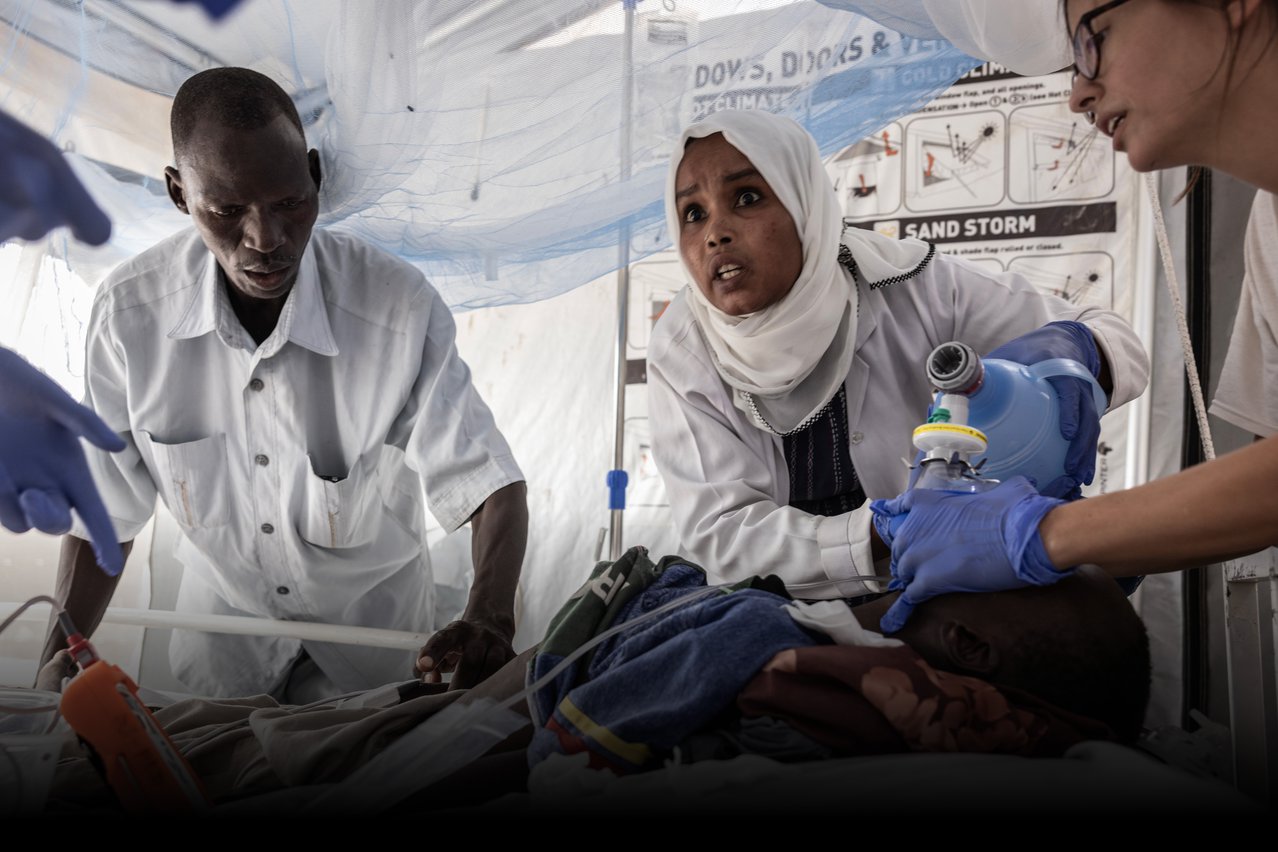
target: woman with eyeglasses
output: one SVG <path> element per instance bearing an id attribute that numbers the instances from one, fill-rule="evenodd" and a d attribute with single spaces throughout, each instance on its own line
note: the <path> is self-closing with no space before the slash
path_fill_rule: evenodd
<path id="1" fill-rule="evenodd" d="M 872 509 L 883 518 L 906 515 L 891 543 L 893 586 L 905 591 L 883 622 L 884 631 L 898 630 L 918 602 L 951 591 L 989 591 L 1054 582 L 1080 564 L 1095 563 L 1117 577 L 1172 571 L 1241 556 L 1278 543 L 1278 437 L 1270 437 L 1241 450 L 1138 488 L 1068 503 L 1041 495 L 1019 476 L 980 496 L 910 491 L 890 501 L 875 501 Z M 1070 107 L 1091 119 L 1140 172 L 1195 164 L 1227 172 L 1271 194 L 1278 188 L 1278 0 L 1064 0 L 1064 21 L 1072 38 L 1075 72 Z M 1249 247 L 1278 241 L 1278 226 L 1265 235 L 1252 234 Z M 1266 388 L 1252 388 L 1254 396 L 1278 396 L 1278 377 Z"/>

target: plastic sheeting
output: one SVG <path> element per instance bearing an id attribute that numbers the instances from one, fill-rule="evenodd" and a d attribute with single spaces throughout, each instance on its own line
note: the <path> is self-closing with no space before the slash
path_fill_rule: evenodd
<path id="1" fill-rule="evenodd" d="M 618 267 L 621 224 L 630 224 L 629 258 L 638 259 L 667 245 L 659 199 L 669 145 L 684 124 L 719 108 L 764 108 L 796 116 L 830 153 L 927 102 L 975 63 L 944 40 L 901 34 L 862 15 L 804 0 L 651 0 L 636 5 L 628 66 L 619 0 L 544 0 L 538 3 L 468 0 L 336 2 L 332 0 L 248 0 L 219 25 L 187 5 L 127 0 L 0 0 L 0 107 L 46 133 L 73 154 L 78 171 L 117 224 L 110 246 L 95 251 L 54 239 L 47 250 L 92 284 L 114 265 L 188 223 L 171 205 L 158 178 L 171 159 L 167 129 L 168 102 L 184 78 L 209 66 L 244 65 L 273 76 L 294 98 L 326 171 L 321 224 L 350 230 L 420 266 L 454 307 L 471 307 L 537 300 L 562 293 Z M 911 32 L 934 33 L 921 22 Z M 634 97 L 621 96 L 628 80 Z"/>
<path id="2" fill-rule="evenodd" d="M 1072 55 L 1063 20 L 1063 0 L 820 0 L 824 5 L 867 15 L 881 24 L 918 38 L 942 38 L 967 54 L 998 63 L 1019 74 L 1029 76 L 1052 73 L 1072 65 Z"/>

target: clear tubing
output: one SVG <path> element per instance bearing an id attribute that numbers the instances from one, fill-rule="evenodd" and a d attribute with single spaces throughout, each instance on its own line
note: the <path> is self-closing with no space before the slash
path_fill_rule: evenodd
<path id="1" fill-rule="evenodd" d="M 383 811 L 473 762 L 528 723 L 527 718 L 488 698 L 469 704 L 453 703 L 406 733 L 345 779 L 307 804 L 303 811 L 326 814 L 365 814 Z"/>
<path id="2" fill-rule="evenodd" d="M 48 595 L 36 595 L 36 597 L 21 605 L 3 621 L 0 621 L 0 635 L 14 622 L 18 620 L 18 616 L 32 608 L 38 603 L 46 603 L 51 605 L 55 612 L 64 614 L 63 605 Z M 17 714 L 30 713 L 49 713 L 50 710 L 54 711 L 54 723 L 58 718 L 58 704 L 44 704 L 36 706 L 13 706 L 6 704 L 0 704 L 0 712 Z"/>

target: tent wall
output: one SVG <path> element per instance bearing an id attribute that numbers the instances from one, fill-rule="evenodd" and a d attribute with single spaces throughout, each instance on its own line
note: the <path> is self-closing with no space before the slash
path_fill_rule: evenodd
<path id="1" fill-rule="evenodd" d="M 1198 697 L 1205 705 L 1208 718 L 1231 729 L 1233 779 L 1240 790 L 1271 805 L 1278 803 L 1278 648 L 1278 550 L 1272 549 L 1222 566 L 1211 566 L 1203 572 L 1207 631 L 1186 629 L 1187 644 L 1198 643 L 1207 673 Z M 1212 176 L 1209 276 L 1210 286 L 1208 334 L 1209 390 L 1215 387 L 1228 349 L 1243 273 L 1242 260 L 1243 236 L 1254 192 L 1250 186 L 1218 173 Z M 1213 417 L 1210 421 L 1218 455 L 1252 443 L 1253 435 Z"/>
<path id="2" fill-rule="evenodd" d="M 1243 237 L 1255 189 L 1218 171 L 1212 174 L 1210 200 L 1210 232 L 1207 262 L 1210 293 L 1208 303 L 1205 395 L 1209 401 L 1215 390 L 1227 351 L 1236 313 L 1243 274 Z M 1209 717 L 1227 724 L 1229 717 L 1229 689 L 1226 660 L 1225 623 L 1225 586 L 1222 571 L 1217 565 L 1205 570 L 1207 632 L 1203 657 L 1206 661 L 1205 711 Z M 1209 422 L 1218 456 L 1251 443 L 1254 436 L 1216 417 L 1210 417 Z"/>
<path id="3" fill-rule="evenodd" d="M 647 159 L 626 192 L 614 169 L 616 118 L 608 111 L 616 85 L 616 33 L 602 29 L 519 55 L 511 46 L 532 44 L 582 4 L 561 0 L 543 4 L 446 1 L 412 5 L 417 15 L 400 27 L 367 10 L 403 10 L 409 4 L 310 2 L 301 18 L 289 3 L 245 3 L 242 15 L 262 15 L 211 35 L 199 13 L 156 3 L 0 0 L 6 24 L 0 26 L 0 102 L 67 148 L 96 195 L 118 220 L 118 244 L 95 255 L 57 235 L 38 246 L 0 248 L 0 292 L 10 294 L 10 312 L 0 319 L 0 343 L 16 346 L 76 394 L 91 281 L 66 273 L 57 256 L 100 272 L 181 225 L 153 179 L 169 158 L 166 123 L 169 95 L 187 73 L 222 61 L 254 65 L 284 81 L 301 101 L 308 131 L 332 158 L 361 149 L 373 165 L 344 171 L 346 193 L 333 206 L 349 213 L 362 186 L 364 208 L 384 211 L 363 223 L 416 260 L 466 280 L 452 291 L 454 304 L 481 305 L 572 292 L 533 304 L 481 309 L 459 316 L 458 343 L 530 481 L 531 537 L 518 604 L 520 649 L 536 641 L 560 602 L 578 585 L 600 552 L 599 530 L 608 526 L 603 475 L 610 466 L 614 276 L 571 289 L 614 262 L 616 222 L 630 215 L 653 226 L 633 243 L 637 256 L 653 252 L 664 242 L 650 190 L 660 183 L 664 138 L 704 103 L 738 103 L 755 85 L 743 77 L 708 86 L 698 81 L 743 52 L 784 77 L 788 58 L 820 54 L 829 42 L 873 41 L 880 28 L 810 4 L 753 12 L 737 21 L 689 17 L 685 45 L 640 40 L 647 77 L 639 98 L 650 123 L 638 142 Z M 1201 688 L 1186 696 L 1185 577 L 1166 575 L 1148 578 L 1136 601 L 1150 630 L 1155 664 L 1151 725 L 1180 724 L 1192 708 L 1223 724 L 1231 720 L 1226 633 L 1226 591 L 1219 566 L 1204 569 L 1206 629 L 1187 628 L 1201 643 Z M 880 81 L 901 80 L 909 57 L 914 78 L 932 81 L 883 99 L 909 103 L 967 61 L 945 42 L 902 40 L 892 34 L 893 50 L 832 73 L 801 73 L 807 118 L 828 152 L 840 147 L 834 132 L 855 134 L 869 110 L 856 111 Z M 577 161 L 582 193 L 549 210 L 513 210 L 502 191 L 528 186 L 553 157 L 531 158 L 552 141 L 586 139 L 581 130 L 563 131 L 563 115 L 540 101 L 547 81 L 525 72 L 550 57 L 582 60 L 575 84 L 593 109 L 581 117 L 609 130 L 592 142 L 591 180 Z M 1209 249 L 1210 311 L 1205 386 L 1209 399 L 1224 358 L 1241 278 L 1241 241 L 1251 190 L 1218 175 L 1210 187 L 1211 233 L 1196 250 Z M 1148 478 L 1168 475 L 1181 467 L 1184 386 L 1174 322 L 1160 281 L 1156 299 Z M 627 384 L 626 468 L 631 475 L 625 544 L 646 543 L 657 555 L 677 549 L 644 421 L 645 386 Z M 181 567 L 171 558 L 174 524 L 162 508 L 134 552 L 117 605 L 164 607 L 172 602 Z M 0 536 L 3 598 L 19 599 L 52 589 L 58 544 L 47 536 Z M 105 653 L 156 686 L 168 686 L 166 632 L 109 627 L 98 637 Z M 629 358 L 639 363 L 653 311 L 683 283 L 669 256 L 637 265 Z M 468 531 L 436 537 L 432 551 L 436 576 L 445 590 L 436 621 L 454 616 L 463 605 L 470 567 Z M 46 615 L 39 611 L 0 639 L 0 683 L 27 683 Z M 182 44 L 168 42 L 162 29 L 139 29 L 130 50 L 160 37 L 164 62 L 135 63 L 135 78 L 120 70 L 128 56 L 113 39 L 129 33 L 132 11 L 164 16 Z M 389 41 L 420 47 L 420 66 L 401 64 L 389 86 L 365 76 L 369 47 Z M 483 229 L 427 229 L 446 220 L 432 204 L 445 197 L 459 211 L 489 210 Z M 1184 245 L 1186 207 L 1170 205 L 1185 179 L 1177 172 L 1161 180 L 1173 244 Z M 515 82 L 535 87 L 534 98 L 514 83 L 494 96 L 463 87 L 506 70 Z M 1212 418 L 1218 453 L 1246 444 L 1250 436 Z M 470 60 L 445 69 L 434 52 L 446 44 L 464 47 Z M 328 31 L 360 36 L 342 51 L 326 57 Z M 452 127 L 424 118 L 431 104 L 451 104 Z M 513 133 L 526 124 L 546 131 L 534 145 Z M 28 307 L 43 305 L 49 324 L 24 323 Z M 418 219 L 394 215 L 377 206 L 389 198 Z M 394 106 L 381 125 L 369 119 L 384 103 Z M 416 156 L 427 147 L 447 159 L 432 163 Z M 207 56 L 186 48 L 208 34 Z M 832 1 L 826 6 L 860 8 L 884 4 Z M 496 35 L 477 24 L 489 19 L 503 23 Z M 710 5 L 680 1 L 681 12 Z M 651 32 L 671 33 L 672 17 Z M 494 170 L 508 161 L 527 171 Z M 574 228 L 555 236 L 566 217 Z"/>
<path id="4" fill-rule="evenodd" d="M 1155 670 L 1149 724 L 1154 727 L 1185 724 L 1192 709 L 1221 724 L 1228 724 L 1229 715 L 1222 568 L 1208 565 L 1195 575 L 1170 574 L 1147 577 L 1139 592 L 1142 615 L 1150 629 Z M 1253 190 L 1225 175 L 1214 174 L 1210 183 L 1210 258 L 1205 271 L 1211 282 L 1206 323 L 1206 358 L 1200 371 L 1205 398 L 1210 401 L 1226 353 L 1241 284 L 1242 236 Z M 1151 358 L 1150 400 L 1152 404 L 1149 479 L 1154 480 L 1177 472 L 1183 465 L 1187 392 L 1181 345 L 1162 267 L 1157 270 L 1155 329 Z M 1188 304 L 1191 279 L 1187 248 L 1189 211 L 1187 201 L 1174 202 L 1188 181 L 1185 170 L 1180 169 L 1160 175 L 1160 192 L 1164 214 L 1174 252 L 1182 299 Z M 1205 592 L 1201 604 L 1207 616 L 1207 631 L 1193 630 L 1203 641 L 1186 638 L 1187 584 L 1202 579 Z M 1218 456 L 1249 443 L 1252 437 L 1216 417 L 1208 418 Z M 1187 665 L 1201 670 L 1201 687 L 1194 687 L 1195 677 L 1186 679 Z M 1191 647 L 1202 663 L 1192 662 L 1185 654 Z"/>

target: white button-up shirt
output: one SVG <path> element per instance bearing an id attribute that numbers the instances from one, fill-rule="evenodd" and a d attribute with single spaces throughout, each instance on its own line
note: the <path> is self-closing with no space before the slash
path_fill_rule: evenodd
<path id="1" fill-rule="evenodd" d="M 871 553 L 869 502 L 848 513 L 823 518 L 789 506 L 789 477 L 781 438 L 758 429 L 734 404 L 731 391 L 716 372 L 709 348 L 682 293 L 668 307 L 653 331 L 648 364 L 650 417 L 655 461 L 666 485 L 674 520 L 686 552 L 717 582 L 732 582 L 754 575 L 777 574 L 797 598 L 830 598 L 854 596 L 880 590 L 878 583 L 857 578 L 876 575 Z M 1113 382 L 1111 410 L 1141 394 L 1148 380 L 1148 359 L 1136 334 L 1118 314 L 1095 307 L 1081 307 L 1039 292 L 1019 274 L 995 274 L 961 259 L 938 253 L 915 277 L 878 288 L 860 280 L 856 351 L 846 383 L 850 457 L 869 500 L 894 497 L 907 487 L 912 434 L 933 395 L 924 367 L 929 352 L 940 343 L 959 339 L 982 353 L 1054 320 L 1076 320 L 1087 324 L 1109 365 Z"/>
<path id="2" fill-rule="evenodd" d="M 118 455 L 90 450 L 91 467 L 121 542 L 133 539 L 151 517 L 157 492 L 182 527 L 177 553 L 185 568 L 178 609 L 420 631 L 432 630 L 433 589 L 423 534 L 423 499 L 445 531 L 457 529 L 495 490 L 524 478 L 454 346 L 455 327 L 451 314 L 419 270 L 349 235 L 314 230 L 277 327 L 257 346 L 233 312 L 218 265 L 193 229 L 164 241 L 115 270 L 100 288 L 89 324 L 85 402 L 128 442 Z M 249 694 L 277 688 L 302 646 L 339 689 L 354 690 L 409 676 L 413 653 L 281 639 L 176 632 L 170 651 L 175 673 L 195 691 L 212 695 Z"/>

